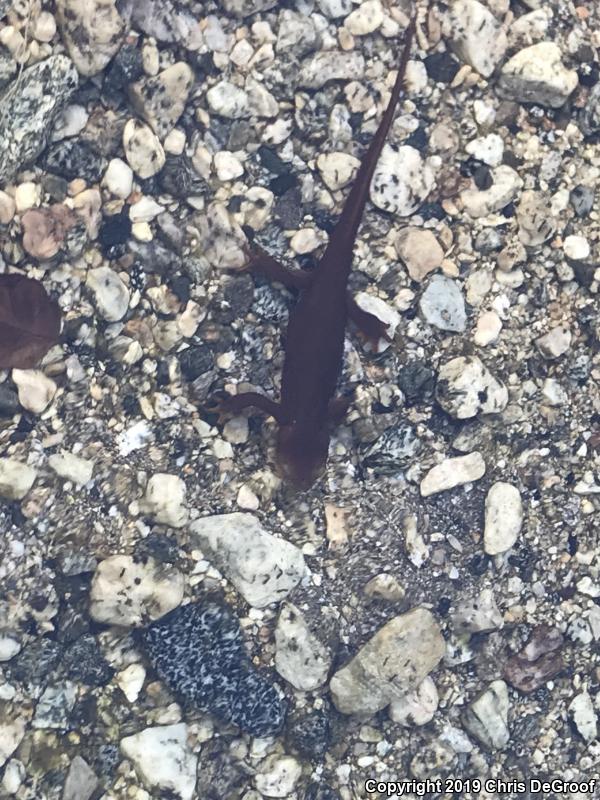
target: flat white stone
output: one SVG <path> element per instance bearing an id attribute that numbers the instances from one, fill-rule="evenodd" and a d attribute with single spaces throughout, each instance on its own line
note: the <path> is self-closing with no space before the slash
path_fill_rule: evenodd
<path id="1" fill-rule="evenodd" d="M 523 506 L 521 496 L 518 488 L 508 483 L 500 481 L 493 484 L 487 495 L 485 505 L 484 551 L 490 555 L 495 555 L 506 552 L 514 545 L 518 538 L 522 527 L 523 519 Z"/>
<path id="2" fill-rule="evenodd" d="M 0 458 L 0 496 L 8 500 L 21 500 L 30 490 L 37 476 L 35 469 L 22 462 L 12 458 Z"/>
<path id="3" fill-rule="evenodd" d="M 285 603 L 280 611 L 275 632 L 276 651 L 275 658 L 275 668 L 281 676 L 299 691 L 313 691 L 325 683 L 332 660 L 330 652 L 310 629 L 306 620 L 299 608 L 289 603 Z"/>
<path id="4" fill-rule="evenodd" d="M 576 71 L 567 69 L 562 63 L 562 53 L 560 48 L 555 42 L 547 41 L 529 46 L 519 51 L 502 66 L 498 87 L 508 98 L 520 102 L 535 103 L 556 108 L 562 106 L 578 85 L 578 76 Z"/>
<path id="5" fill-rule="evenodd" d="M 19 401 L 22 407 L 34 414 L 41 414 L 51 403 L 57 391 L 57 386 L 55 382 L 41 371 L 32 369 L 28 370 L 12 369 L 12 378 L 18 389 Z"/>
<path id="6" fill-rule="evenodd" d="M 451 6 L 450 18 L 452 46 L 461 59 L 471 66 L 484 77 L 489 77 L 503 58 L 507 45 L 507 38 L 505 30 L 489 9 L 476 0 L 455 0 Z"/>
<path id="7" fill-rule="evenodd" d="M 142 506 L 145 511 L 153 516 L 157 522 L 176 528 L 181 528 L 188 521 L 189 513 L 185 505 L 186 488 L 183 480 L 178 476 L 165 473 L 156 473 L 148 481 Z"/>
<path id="8" fill-rule="evenodd" d="M 432 468 L 421 481 L 420 489 L 422 497 L 427 497 L 480 479 L 485 473 L 486 466 L 482 455 L 478 451 L 464 456 L 447 459 Z"/>
<path id="9" fill-rule="evenodd" d="M 505 748 L 510 740 L 510 733 L 508 727 L 509 697 L 506 683 L 501 680 L 495 680 L 475 700 L 470 703 L 463 716 L 463 723 L 465 727 L 487 750 L 500 750 Z"/>
<path id="10" fill-rule="evenodd" d="M 70 452 L 61 452 L 49 456 L 48 461 L 49 466 L 61 477 L 80 485 L 84 485 L 90 481 L 92 477 L 94 466 L 92 461 L 82 458 Z"/>
<path id="11" fill-rule="evenodd" d="M 422 726 L 430 722 L 433 718 L 437 709 L 439 700 L 437 689 L 431 677 L 427 676 L 414 691 L 397 700 L 392 701 L 389 708 L 389 715 L 391 720 L 405 727 Z"/>
<path id="12" fill-rule="evenodd" d="M 598 730 L 597 717 L 592 699 L 587 691 L 583 691 L 574 697 L 569 706 L 569 710 L 578 731 L 585 741 L 591 742 L 598 736 Z"/>
<path id="13" fill-rule="evenodd" d="M 146 728 L 138 733 L 121 740 L 120 747 L 124 756 L 132 761 L 136 770 L 149 790 L 155 790 L 174 793 L 183 800 L 193 800 L 196 781 L 196 774 L 198 757 L 193 753 L 188 743 L 188 726 L 184 723 Z"/>

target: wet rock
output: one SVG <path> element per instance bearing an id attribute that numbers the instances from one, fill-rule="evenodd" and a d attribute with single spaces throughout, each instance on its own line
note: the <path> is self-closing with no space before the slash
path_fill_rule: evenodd
<path id="1" fill-rule="evenodd" d="M 151 127 L 160 140 L 163 140 L 176 124 L 183 112 L 193 85 L 193 74 L 191 69 L 185 62 L 177 62 L 153 77 L 147 78 L 129 85 L 129 96 L 134 109 Z"/>
<path id="2" fill-rule="evenodd" d="M 130 119 L 125 126 L 123 132 L 123 145 L 127 162 L 135 173 L 142 179 L 150 178 L 160 172 L 165 163 L 166 158 L 164 150 L 158 138 L 149 126 L 135 119 Z"/>
<path id="3" fill-rule="evenodd" d="M 71 762 L 65 783 L 63 793 L 62 800 L 90 800 L 98 785 L 98 778 L 86 761 L 77 754 Z"/>
<path id="4" fill-rule="evenodd" d="M 438 374 L 436 389 L 436 400 L 445 411 L 456 419 L 469 419 L 480 413 L 487 414 L 497 414 L 504 410 L 508 402 L 508 393 L 504 384 L 495 378 L 477 356 L 465 357 L 461 356 L 443 364 Z"/>
<path id="5" fill-rule="evenodd" d="M 398 375 L 398 385 L 404 394 L 408 403 L 414 403 L 428 400 L 433 393 L 435 382 L 435 374 L 432 369 L 421 362 L 415 361 L 401 368 Z"/>
<path id="6" fill-rule="evenodd" d="M 534 629 L 528 642 L 521 652 L 508 659 L 503 669 L 503 678 L 512 686 L 522 692 L 527 693 L 535 691 L 561 672 L 563 668 L 563 659 L 560 651 L 564 640 L 559 630 L 546 625 L 539 625 Z"/>
<path id="7" fill-rule="evenodd" d="M 467 213 L 473 218 L 480 218 L 501 210 L 514 200 L 523 184 L 522 180 L 517 172 L 510 166 L 503 164 L 491 170 L 492 183 L 490 187 L 484 190 L 469 188 L 461 191 L 460 198 Z"/>
<path id="8" fill-rule="evenodd" d="M 81 486 L 86 484 L 91 480 L 93 472 L 94 466 L 93 462 L 69 452 L 51 454 L 48 459 L 48 464 L 59 476 L 76 484 Z"/>
<path id="9" fill-rule="evenodd" d="M 452 622 L 456 632 L 460 634 L 465 633 L 469 634 L 489 632 L 503 627 L 503 618 L 497 606 L 493 591 L 489 589 L 483 589 L 477 596 L 460 601 L 452 615 Z"/>
<path id="10" fill-rule="evenodd" d="M 57 114 L 68 101 L 77 87 L 78 81 L 77 72 L 71 60 L 63 55 L 55 55 L 24 70 L 18 85 L 4 94 L 0 101 L 0 140 L 3 144 L 0 150 L 0 181 L 9 181 L 22 165 L 34 161 L 47 145 Z"/>
<path id="11" fill-rule="evenodd" d="M 44 637 L 31 642 L 24 648 L 10 665 L 10 672 L 12 679 L 23 683 L 37 685 L 42 684 L 47 675 L 51 673 L 58 663 L 63 651 L 63 647 L 59 643 Z"/>
<path id="12" fill-rule="evenodd" d="M 570 347 L 572 336 L 570 330 L 559 326 L 554 328 L 546 334 L 535 340 L 536 345 L 544 358 L 550 360 L 558 358 L 566 353 Z"/>
<path id="13" fill-rule="evenodd" d="M 92 292 L 96 307 L 102 318 L 110 322 L 115 322 L 123 318 L 127 311 L 130 299 L 130 292 L 116 272 L 108 267 L 99 267 L 88 272 L 87 284 Z"/>
<path id="14" fill-rule="evenodd" d="M 385 144 L 377 164 L 370 189 L 370 198 L 373 204 L 384 211 L 403 217 L 412 215 L 426 199 L 434 186 L 435 176 L 431 160 L 424 160 L 418 150 L 408 145 L 404 145 L 397 148 Z"/>
<path id="15" fill-rule="evenodd" d="M 0 721 L 0 767 L 2 767 L 19 746 L 24 736 L 27 726 L 27 721 L 24 716 L 19 715 L 12 719 L 3 717 Z"/>
<path id="16" fill-rule="evenodd" d="M 283 798 L 288 796 L 293 792 L 302 772 L 301 764 L 291 756 L 281 756 L 273 754 L 266 759 L 260 766 L 260 770 L 254 778 L 255 785 L 261 795 L 270 798 Z"/>
<path id="17" fill-rule="evenodd" d="M 141 509 L 152 516 L 156 522 L 176 528 L 180 528 L 185 525 L 189 517 L 189 513 L 185 505 L 186 486 L 182 479 L 178 476 L 165 473 L 157 473 L 149 479 Z"/>
<path id="18" fill-rule="evenodd" d="M 275 689 L 253 666 L 247 655 L 238 621 L 229 608 L 214 602 L 207 601 L 180 607 L 140 633 L 141 643 L 153 667 L 171 690 L 189 705 L 211 713 L 227 722 L 232 722 L 253 736 L 266 736 L 276 734 L 282 727 L 285 715 L 285 707 Z"/>
<path id="19" fill-rule="evenodd" d="M 594 86 L 589 95 L 584 108 L 580 109 L 579 120 L 579 125 L 582 132 L 585 136 L 594 136 L 600 129 L 600 82 Z"/>
<path id="20" fill-rule="evenodd" d="M 131 193 L 133 186 L 133 171 L 129 165 L 119 158 L 115 158 L 110 161 L 102 179 L 102 183 L 108 190 L 111 194 L 122 199 L 127 198 Z"/>
<path id="21" fill-rule="evenodd" d="M 578 86 L 577 72 L 566 68 L 562 63 L 562 51 L 556 43 L 547 41 L 532 45 L 521 50 L 504 64 L 500 74 L 499 87 L 507 98 L 521 102 L 534 103 L 555 108 L 562 106 Z"/>
<path id="22" fill-rule="evenodd" d="M 420 488 L 421 496 L 426 497 L 478 480 L 485 474 L 485 463 L 481 453 L 475 452 L 463 456 L 447 459 L 430 469 L 421 482 Z"/>
<path id="23" fill-rule="evenodd" d="M 38 702 L 32 722 L 32 728 L 48 729 L 67 729 L 69 716 L 74 707 L 77 696 L 77 685 L 69 680 L 47 687 Z"/>
<path id="24" fill-rule="evenodd" d="M 264 11 L 271 9 L 277 5 L 277 0 L 221 0 L 225 11 L 237 17 L 242 18 Z"/>
<path id="25" fill-rule="evenodd" d="M 122 754 L 132 761 L 136 770 L 149 790 L 157 790 L 162 793 L 173 794 L 182 800 L 192 800 L 194 796 L 198 756 L 193 753 L 188 742 L 188 726 L 184 723 L 172 725 L 149 727 L 133 735 L 121 739 L 120 746 Z"/>
<path id="26" fill-rule="evenodd" d="M 365 451 L 361 458 L 363 466 L 373 471 L 373 475 L 392 475 L 397 474 L 413 463 L 415 457 L 421 449 L 421 441 L 417 436 L 414 428 L 410 423 L 400 422 L 387 430 L 371 445 Z"/>
<path id="27" fill-rule="evenodd" d="M 519 239 L 526 247 L 537 246 L 548 240 L 554 233 L 556 225 L 553 219 L 548 200 L 542 193 L 528 190 L 523 192 L 520 198 L 516 214 L 519 227 Z"/>
<path id="28" fill-rule="evenodd" d="M 21 221 L 23 233 L 23 246 L 26 252 L 33 257 L 42 261 L 50 259 L 57 255 L 66 244 L 69 233 L 78 223 L 78 219 L 75 213 L 64 204 L 60 203 L 44 208 L 32 208 L 24 214 Z"/>
<path id="29" fill-rule="evenodd" d="M 431 272 L 440 266 L 444 256 L 444 252 L 432 231 L 408 227 L 401 229 L 395 242 L 396 250 L 400 258 L 404 263 L 411 279 L 420 282 Z"/>
<path id="30" fill-rule="evenodd" d="M 183 10 L 174 0 L 163 0 L 158 4 L 153 0 L 135 0 L 132 5 L 132 21 L 139 30 L 161 42 L 190 44 L 199 23 L 193 14 Z"/>
<path id="31" fill-rule="evenodd" d="M 103 656 L 96 638 L 90 634 L 85 634 L 66 649 L 61 662 L 61 672 L 72 681 L 90 686 L 101 686 L 109 682 L 114 671 Z"/>
<path id="32" fill-rule="evenodd" d="M 523 521 L 523 507 L 520 493 L 518 488 L 508 483 L 499 481 L 493 484 L 487 495 L 485 505 L 484 550 L 490 555 L 495 555 L 506 552 L 514 545 L 519 536 Z"/>
<path id="33" fill-rule="evenodd" d="M 331 152 L 319 155 L 316 162 L 317 166 L 326 186 L 333 191 L 337 191 L 352 182 L 360 165 L 360 160 L 346 153 L 340 152 Z"/>
<path id="34" fill-rule="evenodd" d="M 460 68 L 460 63 L 449 51 L 431 53 L 425 57 L 424 62 L 428 77 L 434 82 L 448 84 L 453 81 Z"/>
<path id="35" fill-rule="evenodd" d="M 456 755 L 450 746 L 444 742 L 438 739 L 434 739 L 419 750 L 411 760 L 410 765 L 410 772 L 411 776 L 419 781 L 434 780 L 450 774 L 457 761 Z"/>
<path id="36" fill-rule="evenodd" d="M 349 14 L 345 21 L 344 26 L 353 36 L 363 36 L 372 33 L 382 26 L 384 19 L 384 12 L 380 0 L 366 0 L 362 4 Z"/>
<path id="37" fill-rule="evenodd" d="M 368 581 L 363 590 L 366 596 L 378 600 L 386 600 L 390 602 L 399 602 L 404 599 L 406 593 L 404 588 L 394 576 L 387 573 L 380 573 Z"/>
<path id="38" fill-rule="evenodd" d="M 104 158 L 96 153 L 85 141 L 68 139 L 51 145 L 43 156 L 42 161 L 44 167 L 47 171 L 55 173 L 70 180 L 79 178 L 90 184 L 99 182 L 106 165 Z"/>
<path id="39" fill-rule="evenodd" d="M 179 605 L 183 599 L 184 581 L 182 574 L 171 566 L 158 563 L 151 559 L 138 563 L 129 555 L 114 555 L 100 562 L 93 576 L 90 593 L 90 616 L 98 622 L 130 627 L 146 624 L 147 620 L 157 620 Z"/>
<path id="40" fill-rule="evenodd" d="M 422 726 L 430 722 L 433 718 L 437 709 L 439 700 L 437 689 L 432 679 L 428 675 L 415 690 L 398 699 L 391 702 L 389 709 L 389 715 L 391 720 L 405 727 Z"/>
<path id="41" fill-rule="evenodd" d="M 0 497 L 9 500 L 20 500 L 24 498 L 31 488 L 36 479 L 37 475 L 36 470 L 24 463 L 12 458 L 0 458 Z"/>
<path id="42" fill-rule="evenodd" d="M 347 16 L 351 12 L 353 7 L 352 0 L 317 0 L 317 6 L 323 15 L 331 19 L 336 19 Z"/>
<path id="43" fill-rule="evenodd" d="M 332 660 L 332 655 L 327 648 L 311 630 L 306 619 L 299 608 L 289 603 L 285 603 L 280 612 L 275 630 L 276 651 L 275 656 L 275 668 L 279 674 L 299 691 L 312 691 L 325 683 Z"/>
<path id="44" fill-rule="evenodd" d="M 503 680 L 495 680 L 475 700 L 471 702 L 463 715 L 463 725 L 487 750 L 501 750 L 506 747 L 510 739 L 508 724 L 509 700 L 507 687 Z"/>
<path id="45" fill-rule="evenodd" d="M 330 734 L 329 713 L 324 709 L 316 709 L 308 713 L 304 713 L 288 719 L 286 727 L 286 742 L 304 758 L 319 760 L 325 755 L 329 746 Z"/>
<path id="46" fill-rule="evenodd" d="M 127 8 L 126 4 L 119 3 L 115 0 L 76 0 L 56 0 L 56 17 L 63 41 L 79 72 L 87 77 L 97 74 L 107 65 L 119 49 L 128 27 L 128 18 L 121 15 L 120 11 Z"/>
<path id="47" fill-rule="evenodd" d="M 180 156 L 167 156 L 164 166 L 158 177 L 159 184 L 162 190 L 178 198 L 184 199 L 190 196 L 202 195 L 206 189 L 206 183 L 195 170 L 192 161 L 185 154 Z"/>
<path id="48" fill-rule="evenodd" d="M 41 414 L 52 402 L 57 390 L 57 386 L 55 382 L 39 370 L 28 370 L 12 369 L 12 378 L 18 390 L 19 402 L 22 407 L 34 414 Z"/>
<path id="49" fill-rule="evenodd" d="M 360 80 L 364 74 L 365 65 L 363 56 L 356 52 L 322 51 L 305 59 L 302 63 L 298 79 L 299 88 L 318 89 L 324 86 L 329 82 L 335 80 Z"/>
<path id="50" fill-rule="evenodd" d="M 385 625 L 364 645 L 351 662 L 336 673 L 329 684 L 334 703 L 341 713 L 370 716 L 418 686 L 421 682 L 435 667 L 445 652 L 445 644 L 438 625 L 432 614 L 424 608 L 415 608 L 405 614 L 396 617 Z"/>
<path id="51" fill-rule="evenodd" d="M 428 323 L 441 330 L 457 332 L 463 332 L 466 328 L 466 314 L 464 298 L 456 282 L 444 275 L 433 275 L 421 297 L 419 305 L 421 312 Z"/>
<path id="52" fill-rule="evenodd" d="M 207 555 L 232 583 L 249 604 L 258 608 L 283 600 L 300 581 L 305 571 L 304 559 L 300 550 L 292 544 L 265 531 L 256 517 L 249 513 L 236 512 L 231 514 L 216 515 L 198 520 L 190 526 L 190 533 L 193 543 Z"/>
<path id="53" fill-rule="evenodd" d="M 503 58 L 507 45 L 507 38 L 504 28 L 496 19 L 489 9 L 476 0 L 459 0 L 451 5 L 450 19 L 452 46 L 459 57 L 485 77 L 489 77 Z"/>
<path id="54" fill-rule="evenodd" d="M 598 732 L 598 722 L 593 700 L 587 691 L 583 691 L 574 697 L 568 708 L 570 714 L 579 733 L 586 742 L 590 742 L 597 738 Z"/>
<path id="55" fill-rule="evenodd" d="M 210 109 L 216 114 L 229 119 L 240 119 L 249 116 L 249 100 L 247 92 L 229 81 L 223 80 L 208 90 L 206 97 Z"/>

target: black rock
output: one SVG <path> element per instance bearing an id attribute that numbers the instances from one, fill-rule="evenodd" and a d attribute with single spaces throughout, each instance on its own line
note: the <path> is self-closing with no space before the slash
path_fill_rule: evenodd
<path id="1" fill-rule="evenodd" d="M 254 294 L 254 282 L 252 278 L 249 274 L 245 274 L 230 277 L 223 285 L 223 298 L 233 319 L 243 318 L 248 312 L 252 306 Z"/>
<path id="2" fill-rule="evenodd" d="M 420 361 L 415 361 L 401 368 L 398 377 L 398 385 L 404 394 L 408 403 L 413 403 L 426 400 L 432 397 L 435 383 L 435 374 L 433 370 Z"/>
<path id="3" fill-rule="evenodd" d="M 67 678 L 91 686 L 102 686 L 109 682 L 114 672 L 102 654 L 95 637 L 91 634 L 85 634 L 70 646 L 66 651 L 61 662 L 61 670 Z"/>
<path id="4" fill-rule="evenodd" d="M 437 82 L 444 83 L 451 83 L 460 68 L 460 63 L 448 51 L 440 53 L 435 53 L 428 56 L 424 59 L 425 66 L 428 77 Z"/>
<path id="5" fill-rule="evenodd" d="M 125 102 L 125 91 L 129 83 L 139 80 L 144 75 L 142 54 L 141 49 L 132 44 L 124 44 L 121 48 L 104 74 L 104 79 L 102 88 L 103 98 L 108 101 L 108 106 L 117 107 Z"/>
<path id="6" fill-rule="evenodd" d="M 330 744 L 330 730 L 329 717 L 327 711 L 323 709 L 318 709 L 309 713 L 296 716 L 288 719 L 286 733 L 286 740 L 302 757 L 318 760 L 324 756 Z"/>
<path id="7" fill-rule="evenodd" d="M 298 184 L 298 179 L 293 173 L 290 172 L 280 175 L 272 180 L 269 185 L 270 190 L 278 197 L 283 195 Z"/>
<path id="8" fill-rule="evenodd" d="M 156 533 L 152 533 L 146 537 L 139 540 L 134 549 L 134 555 L 138 558 L 142 559 L 150 557 L 161 563 L 174 563 L 178 557 L 179 546 L 176 536 Z"/>
<path id="9" fill-rule="evenodd" d="M 427 148 L 428 140 L 426 129 L 420 126 L 405 140 L 404 144 L 412 147 L 420 151 L 423 151 Z"/>
<path id="10" fill-rule="evenodd" d="M 488 189 L 492 186 L 493 182 L 491 171 L 488 165 L 482 164 L 476 168 L 473 174 L 473 179 L 478 189 L 484 191 Z"/>
<path id="11" fill-rule="evenodd" d="M 154 669 L 169 688 L 186 704 L 211 713 L 228 723 L 233 723 L 249 734 L 260 737 L 277 734 L 283 726 L 286 708 L 273 685 L 253 666 L 246 652 L 238 620 L 228 607 L 212 600 L 181 606 L 138 633 L 140 643 Z"/>
<path id="12" fill-rule="evenodd" d="M 179 354 L 179 361 L 181 370 L 184 377 L 189 381 L 193 381 L 201 375 L 211 370 L 214 364 L 214 356 L 212 351 L 205 345 L 198 345 L 190 347 Z"/>
<path id="13" fill-rule="evenodd" d="M 317 783 L 310 783 L 304 796 L 304 800 L 340 800 L 339 794 L 327 784 L 319 782 Z"/>
<path id="14" fill-rule="evenodd" d="M 24 683 L 41 684 L 49 673 L 56 667 L 64 648 L 58 643 L 47 638 L 40 638 L 25 647 L 10 663 L 10 672 L 13 679 Z"/>
<path id="15" fill-rule="evenodd" d="M 131 234 L 132 224 L 127 210 L 125 210 L 118 214 L 111 215 L 105 218 L 99 230 L 99 243 L 105 251 L 109 250 L 116 245 L 124 244 Z"/>
<path id="16" fill-rule="evenodd" d="M 373 470 L 375 475 L 395 475 L 411 464 L 421 448 L 421 442 L 417 437 L 413 426 L 406 422 L 402 421 L 384 432 L 364 453 L 361 458 L 363 466 Z"/>
<path id="17" fill-rule="evenodd" d="M 175 197 L 184 199 L 190 196 L 203 194 L 206 188 L 206 184 L 204 180 L 196 171 L 189 157 L 185 154 L 178 156 L 171 155 L 167 156 L 165 164 L 157 177 L 160 188 L 165 192 Z"/>
<path id="18" fill-rule="evenodd" d="M 128 249 L 137 256 L 139 262 L 147 273 L 155 273 L 161 275 L 174 274 L 180 269 L 182 262 L 179 256 L 157 241 L 147 242 L 141 242 L 131 238 L 128 242 Z"/>
<path id="19" fill-rule="evenodd" d="M 600 76 L 600 65 L 595 61 L 587 63 L 581 64 L 578 70 L 579 83 L 584 86 L 591 87 L 598 83 Z"/>
<path id="20" fill-rule="evenodd" d="M 52 145 L 48 148 L 42 159 L 42 163 L 45 169 L 69 180 L 80 178 L 89 183 L 94 183 L 99 181 L 106 167 L 106 160 L 94 152 L 87 143 L 79 140 L 68 139 Z"/>
<path id="21" fill-rule="evenodd" d="M 499 250 L 502 248 L 504 241 L 502 234 L 496 228 L 485 228 L 477 234 L 474 243 L 474 250 L 483 254 L 489 254 Z"/>
<path id="22" fill-rule="evenodd" d="M 268 171 L 277 175 L 282 175 L 287 174 L 290 170 L 290 164 L 282 160 L 276 152 L 265 146 L 261 145 L 259 148 L 258 153 L 261 163 Z"/>
<path id="23" fill-rule="evenodd" d="M 581 185 L 577 185 L 570 193 L 570 203 L 578 217 L 582 217 L 587 216 L 593 207 L 595 195 L 595 191 L 592 187 Z"/>
<path id="24" fill-rule="evenodd" d="M 275 216 L 279 219 L 283 227 L 292 229 L 299 227 L 303 217 L 302 202 L 302 194 L 300 186 L 296 183 L 284 192 L 284 193 L 277 197 L 274 207 Z"/>
<path id="25" fill-rule="evenodd" d="M 439 202 L 429 202 L 421 205 L 418 210 L 418 214 L 426 221 L 433 219 L 440 220 L 444 219 L 446 213 Z"/>
<path id="26" fill-rule="evenodd" d="M 4 384 L 0 384 L 0 416 L 5 417 L 12 417 L 19 409 L 18 395 Z"/>

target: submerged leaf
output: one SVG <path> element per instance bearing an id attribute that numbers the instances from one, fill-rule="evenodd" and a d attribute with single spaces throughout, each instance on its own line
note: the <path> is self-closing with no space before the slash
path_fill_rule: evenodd
<path id="1" fill-rule="evenodd" d="M 34 366 L 59 339 L 61 318 L 59 306 L 50 299 L 41 283 L 18 274 L 1 274 L 0 279 L 0 368 L 11 368 L 28 369 Z"/>

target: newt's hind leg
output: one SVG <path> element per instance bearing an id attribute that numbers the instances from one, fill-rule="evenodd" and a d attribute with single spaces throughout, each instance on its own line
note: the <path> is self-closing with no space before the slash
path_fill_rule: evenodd
<path id="1" fill-rule="evenodd" d="M 278 261 L 257 245 L 251 245 L 247 250 L 249 261 L 247 265 L 247 269 L 256 274 L 264 276 L 270 280 L 279 282 L 288 288 L 293 289 L 301 290 L 306 288 L 310 285 L 312 278 L 310 274 L 299 269 L 292 269 L 279 263 Z"/>
<path id="2" fill-rule="evenodd" d="M 282 417 L 281 405 L 268 397 L 257 392 L 246 392 L 227 397 L 217 403 L 214 408 L 214 411 L 218 412 L 220 419 L 231 415 L 235 416 L 247 408 L 256 408 L 280 422 Z"/>
<path id="3" fill-rule="evenodd" d="M 366 338 L 375 348 L 380 339 L 391 341 L 388 331 L 388 326 L 374 315 L 362 309 L 349 294 L 347 301 L 348 316 Z"/>
<path id="4" fill-rule="evenodd" d="M 335 397 L 330 400 L 328 406 L 328 422 L 333 425 L 336 425 L 342 422 L 353 400 L 353 395 L 348 396 L 340 395 L 342 396 Z"/>

